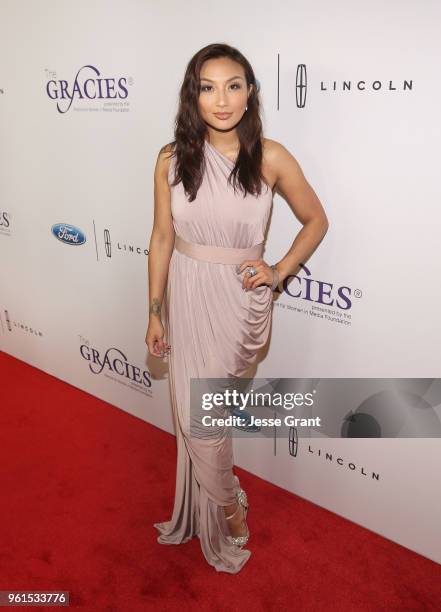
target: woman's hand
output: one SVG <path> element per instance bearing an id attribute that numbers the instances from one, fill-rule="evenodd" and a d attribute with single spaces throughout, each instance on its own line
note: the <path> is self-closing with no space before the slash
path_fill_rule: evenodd
<path id="1" fill-rule="evenodd" d="M 266 284 L 271 287 L 274 281 L 275 271 L 262 259 L 257 260 L 244 260 L 237 268 L 238 273 L 242 273 L 248 266 L 253 266 L 258 274 L 251 276 L 245 271 L 242 286 L 244 290 L 253 289 L 262 284 Z"/>
<path id="2" fill-rule="evenodd" d="M 161 320 L 156 315 L 152 315 L 149 320 L 145 341 L 148 347 L 150 354 L 157 357 L 163 357 L 170 352 L 171 346 L 164 341 L 164 328 Z"/>

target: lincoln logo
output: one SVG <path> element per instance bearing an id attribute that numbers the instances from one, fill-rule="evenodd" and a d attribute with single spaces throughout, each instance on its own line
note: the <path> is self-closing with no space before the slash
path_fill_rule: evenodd
<path id="1" fill-rule="evenodd" d="M 306 64 L 298 64 L 297 68 L 296 77 L 296 104 L 298 108 L 304 108 L 306 101 L 307 81 Z"/>
<path id="2" fill-rule="evenodd" d="M 294 427 L 290 427 L 289 430 L 289 453 L 290 455 L 295 457 L 297 456 L 298 446 L 298 438 L 297 429 Z"/>
<path id="3" fill-rule="evenodd" d="M 10 319 L 8 310 L 5 310 L 5 318 L 8 330 L 11 331 L 12 331 L 12 328 Z"/>
<path id="4" fill-rule="evenodd" d="M 413 79 L 404 79 L 396 84 L 392 79 L 386 79 L 383 81 L 375 78 L 369 79 L 352 78 L 354 79 L 320 81 L 320 92 L 339 93 L 371 91 L 378 92 L 397 91 L 397 89 L 404 91 L 413 91 Z M 296 104 L 297 108 L 304 108 L 306 104 L 306 96 L 308 85 L 306 64 L 297 64 L 295 83 Z"/>
<path id="5" fill-rule="evenodd" d="M 104 240 L 106 255 L 110 258 L 112 254 L 111 244 L 110 233 L 108 229 L 104 229 Z"/>

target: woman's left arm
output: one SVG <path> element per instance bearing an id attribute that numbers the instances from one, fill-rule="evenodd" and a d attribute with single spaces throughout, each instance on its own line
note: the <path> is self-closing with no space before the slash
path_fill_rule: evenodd
<path id="1" fill-rule="evenodd" d="M 294 214 L 303 226 L 295 238 L 288 252 L 276 265 L 280 282 L 288 276 L 296 273 L 300 263 L 306 261 L 326 234 L 329 224 L 326 214 L 320 201 L 313 189 L 306 179 L 299 164 L 292 154 L 281 144 L 275 141 L 271 141 L 266 157 L 273 174 L 276 178 L 275 189 L 288 203 Z"/>

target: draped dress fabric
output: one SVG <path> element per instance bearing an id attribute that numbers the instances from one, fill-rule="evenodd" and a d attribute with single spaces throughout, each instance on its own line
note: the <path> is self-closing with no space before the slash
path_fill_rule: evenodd
<path id="1" fill-rule="evenodd" d="M 273 295 L 270 287 L 265 284 L 244 292 L 242 288 L 243 273 L 237 273 L 236 264 L 214 263 L 189 256 L 176 248 L 176 242 L 170 261 L 164 304 L 165 308 L 164 324 L 166 340 L 171 346 L 169 357 L 169 373 L 170 393 L 177 444 L 177 459 L 174 507 L 171 520 L 153 524 L 159 532 L 158 542 L 162 544 L 181 544 L 198 535 L 205 559 L 218 571 L 238 573 L 252 553 L 233 544 L 223 507 L 234 503 L 241 483 L 233 471 L 232 437 L 226 431 L 217 437 L 204 439 L 190 436 L 190 378 L 228 378 L 242 376 L 256 359 L 258 350 L 266 344 L 271 328 Z M 181 183 L 170 187 L 173 224 L 177 236 L 190 243 L 230 249 L 247 249 L 264 243 L 266 228 L 272 205 L 272 190 L 263 182 L 259 197 L 248 193 L 244 199 L 242 191 L 226 183 L 235 163 L 205 140 L 203 179 L 195 200 L 189 203 Z M 173 156 L 170 161 L 168 181 L 172 180 L 175 161 Z"/>

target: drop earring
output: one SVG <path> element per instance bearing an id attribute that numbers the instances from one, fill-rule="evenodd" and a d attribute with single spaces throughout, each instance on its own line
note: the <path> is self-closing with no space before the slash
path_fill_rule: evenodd
<path id="1" fill-rule="evenodd" d="M 245 112 L 247 110 L 248 106 L 246 106 L 245 108 Z"/>

